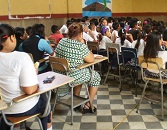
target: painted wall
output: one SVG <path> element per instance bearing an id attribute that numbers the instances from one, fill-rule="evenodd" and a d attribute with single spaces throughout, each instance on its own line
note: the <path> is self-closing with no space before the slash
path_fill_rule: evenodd
<path id="1" fill-rule="evenodd" d="M 19 26 L 24 27 L 30 26 L 36 23 L 41 23 L 45 25 L 46 29 L 46 34 L 49 35 L 50 33 L 50 27 L 54 24 L 61 26 L 65 23 L 67 19 L 69 19 L 73 17 L 78 18 L 82 17 L 82 0 L 0 0 L 0 23 L 7 23 L 15 27 Z M 126 16 L 132 16 L 136 17 L 142 21 L 143 20 L 148 17 L 149 17 L 156 20 L 162 20 L 166 22 L 167 20 L 167 10 L 166 6 L 167 4 L 167 0 L 112 0 L 112 11 L 113 17 Z M 11 14 L 14 19 L 9 19 L 8 14 L 9 13 L 8 9 L 10 9 Z M 22 19 L 28 16 L 28 17 L 32 17 L 34 18 L 32 19 Z M 44 18 L 37 18 L 33 19 L 37 16 L 41 16 Z M 10 8 L 8 8 L 8 1 L 10 1 Z"/>
<path id="2" fill-rule="evenodd" d="M 80 14 L 81 16 L 82 10 L 82 3 L 81 5 L 82 0 L 40 0 L 40 2 L 36 0 L 27 0 L 29 1 L 23 0 L 9 0 L 10 6 L 10 11 L 11 15 L 25 15 L 23 16 L 30 15 L 37 15 L 44 14 L 46 15 L 51 13 L 53 16 L 57 14 L 62 15 L 62 17 L 66 17 L 67 14 Z M 113 14 L 122 13 L 143 13 L 141 12 L 147 13 L 151 12 L 151 13 L 155 12 L 156 13 L 167 13 L 167 7 L 166 9 L 167 1 L 167 0 L 137 0 L 112 0 L 112 10 Z M 8 1 L 6 0 L 0 0 L 0 16 L 7 16 L 8 14 Z"/>

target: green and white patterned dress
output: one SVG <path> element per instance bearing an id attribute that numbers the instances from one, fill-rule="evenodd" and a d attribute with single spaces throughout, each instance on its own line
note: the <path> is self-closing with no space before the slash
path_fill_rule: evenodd
<path id="1" fill-rule="evenodd" d="M 68 38 L 64 38 L 62 39 L 61 39 L 56 49 L 56 57 L 64 58 L 68 60 L 71 71 L 72 70 L 76 69 L 76 67 L 83 64 L 84 62 L 84 57 L 86 57 L 90 52 L 87 46 L 87 45 L 84 44 L 75 40 L 73 40 Z M 96 71 L 90 71 L 90 69 L 88 68 L 84 68 L 77 71 L 69 73 L 69 77 L 70 76 L 75 78 L 74 84 L 78 84 L 76 85 L 82 84 L 86 82 L 89 82 L 89 86 L 98 87 L 100 84 L 101 77 L 100 76 Z M 91 76 L 92 74 L 93 78 L 90 82 Z"/>

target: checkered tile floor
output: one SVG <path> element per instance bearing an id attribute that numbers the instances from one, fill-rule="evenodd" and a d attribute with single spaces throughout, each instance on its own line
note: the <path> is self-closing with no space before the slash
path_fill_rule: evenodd
<path id="1" fill-rule="evenodd" d="M 143 101 L 140 108 L 139 113 L 136 113 L 136 109 L 134 109 L 139 101 L 139 100 L 141 92 L 140 88 L 138 91 L 139 96 L 135 97 L 135 88 L 134 88 L 128 84 L 124 86 L 122 92 L 119 91 L 119 89 L 118 85 L 116 81 L 112 79 L 108 79 L 108 81 L 105 85 L 101 85 L 98 90 L 97 95 L 93 104 L 97 107 L 97 112 L 94 114 L 87 114 L 83 115 L 82 113 L 78 112 L 74 112 L 74 121 L 73 125 L 70 125 L 70 111 L 68 107 L 62 105 L 58 105 L 54 113 L 53 118 L 53 130 L 167 130 L 167 110 L 165 110 L 165 119 L 164 121 L 160 121 L 157 117 L 157 115 L 160 115 L 161 110 L 159 105 L 154 104 L 150 104 L 148 101 L 144 100 Z M 39 129 L 38 124 L 37 122 L 33 120 L 29 120 L 28 124 L 32 130 L 37 130 Z M 81 96 L 83 94 L 84 96 L 84 92 L 81 92 Z"/>

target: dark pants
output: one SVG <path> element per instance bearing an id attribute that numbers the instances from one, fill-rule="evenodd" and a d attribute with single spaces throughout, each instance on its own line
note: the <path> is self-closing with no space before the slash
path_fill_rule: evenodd
<path id="1" fill-rule="evenodd" d="M 42 96 L 41 94 L 38 102 L 33 108 L 26 112 L 17 114 L 9 114 L 5 116 L 7 116 L 18 117 L 32 115 L 39 113 L 43 113 L 45 109 L 46 103 L 46 97 L 43 93 Z M 40 119 L 42 123 L 42 125 L 44 130 L 47 130 L 47 123 L 48 123 L 52 122 L 50 120 L 50 113 L 47 117 L 41 118 Z M 10 130 L 10 126 L 8 126 L 4 121 L 2 117 L 0 124 L 0 130 Z"/>

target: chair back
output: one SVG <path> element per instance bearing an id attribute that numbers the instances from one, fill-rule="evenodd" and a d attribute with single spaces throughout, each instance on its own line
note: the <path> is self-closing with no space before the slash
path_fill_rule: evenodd
<path id="1" fill-rule="evenodd" d="M 163 62 L 162 58 L 156 57 L 158 58 L 150 58 L 146 61 L 144 58 L 144 56 L 139 56 L 138 58 L 140 66 L 142 66 L 140 67 L 146 69 L 159 70 L 163 68 Z"/>
<path id="2" fill-rule="evenodd" d="M 52 69 L 52 71 L 58 71 L 63 73 L 67 73 L 69 70 L 69 65 L 67 60 L 63 58 L 53 57 L 50 56 L 49 59 L 50 64 Z"/>
<path id="3" fill-rule="evenodd" d="M 113 48 L 111 47 L 117 48 L 117 53 L 120 54 L 120 45 L 119 44 L 111 43 L 106 43 L 106 48 Z"/>
<path id="4" fill-rule="evenodd" d="M 95 41 L 87 41 L 87 45 L 89 49 L 90 50 L 96 53 L 97 54 L 98 54 L 99 48 L 99 42 Z"/>
<path id="5" fill-rule="evenodd" d="M 122 58 L 123 60 L 123 65 L 124 65 L 129 61 L 131 61 L 131 59 L 135 59 L 135 63 L 138 57 L 137 54 L 137 50 L 134 48 L 121 47 Z M 137 64 L 136 62 L 135 64 Z"/>
<path id="6" fill-rule="evenodd" d="M 111 62 L 109 63 L 113 62 L 113 60 L 117 59 L 116 60 L 117 63 L 114 62 L 115 66 L 116 64 L 116 66 L 120 64 L 119 59 L 119 54 L 120 48 L 119 44 L 108 43 L 106 44 L 107 50 L 108 61 Z"/>

